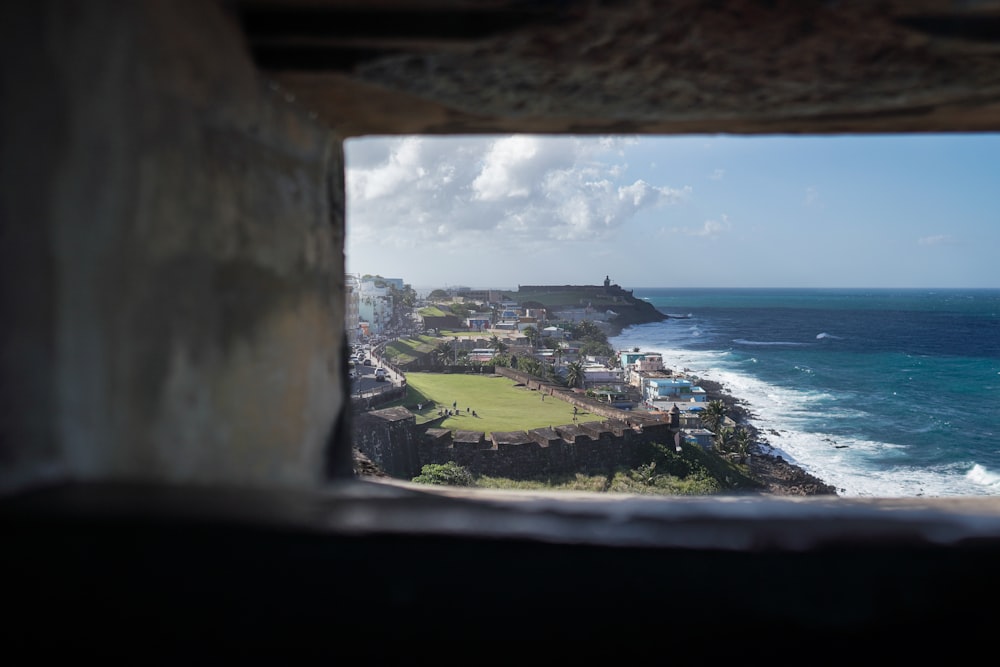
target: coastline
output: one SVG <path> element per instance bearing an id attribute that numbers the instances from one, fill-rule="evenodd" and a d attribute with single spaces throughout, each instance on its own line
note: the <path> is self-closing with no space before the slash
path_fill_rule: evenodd
<path id="1" fill-rule="evenodd" d="M 720 382 L 699 378 L 698 383 L 706 392 L 709 401 L 718 399 L 726 406 L 727 412 L 739 426 L 750 432 L 754 440 L 753 451 L 749 459 L 749 466 L 751 475 L 766 485 L 768 494 L 788 496 L 838 495 L 836 488 L 780 456 L 768 452 L 765 446 L 770 447 L 755 426 L 750 421 L 753 416 L 746 407 L 746 402 L 728 393 Z"/>

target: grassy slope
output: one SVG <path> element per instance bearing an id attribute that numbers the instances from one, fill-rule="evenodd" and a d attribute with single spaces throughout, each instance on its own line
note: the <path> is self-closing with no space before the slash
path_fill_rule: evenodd
<path id="1" fill-rule="evenodd" d="M 401 366 L 430 354 L 443 340 L 432 336 L 421 335 L 416 338 L 401 339 L 387 344 L 384 354 L 394 364 Z"/>
<path id="2" fill-rule="evenodd" d="M 481 431 L 486 433 L 529 430 L 536 428 L 572 423 L 574 415 L 572 405 L 552 397 L 543 398 L 539 392 L 516 386 L 512 380 L 501 376 L 427 373 L 407 373 L 407 397 L 398 403 L 411 408 L 417 415 L 418 424 L 436 417 L 439 408 L 450 408 L 455 401 L 462 413 L 445 419 L 440 428 Z M 603 421 L 600 417 L 581 411 L 577 416 L 580 421 Z M 418 411 L 412 407 L 419 403 L 424 407 Z M 478 416 L 471 416 L 471 410 L 475 410 Z"/>
<path id="3" fill-rule="evenodd" d="M 572 423 L 572 406 L 550 395 L 543 401 L 539 393 L 515 384 L 512 380 L 500 376 L 426 373 L 407 373 L 407 398 L 389 405 L 405 405 L 417 414 L 417 422 L 422 423 L 437 417 L 438 409 L 457 403 L 462 414 L 444 419 L 442 428 L 481 431 L 485 433 L 528 430 L 534 428 Z M 568 474 L 529 480 L 515 480 L 482 476 L 476 479 L 475 486 L 492 488 L 570 490 L 662 495 L 702 495 L 739 492 L 760 488 L 759 484 L 747 477 L 743 469 L 695 446 L 685 444 L 681 453 L 674 452 L 672 447 L 650 447 L 649 462 L 656 464 L 643 475 L 623 469 L 607 475 Z M 602 421 L 601 417 L 583 411 L 577 417 L 580 422 Z M 477 411 L 477 418 L 465 411 L 466 406 Z M 421 410 L 414 408 L 417 403 L 424 404 Z"/>
<path id="4" fill-rule="evenodd" d="M 436 306 L 428 306 L 419 309 L 417 312 L 422 316 L 429 317 L 443 317 L 453 315 L 455 314 L 450 311 L 446 311 Z"/>

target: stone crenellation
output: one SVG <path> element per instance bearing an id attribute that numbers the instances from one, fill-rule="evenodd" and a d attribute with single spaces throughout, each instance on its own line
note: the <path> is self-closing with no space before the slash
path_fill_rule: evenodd
<path id="1" fill-rule="evenodd" d="M 416 424 L 416 416 L 405 408 L 396 407 L 356 415 L 354 428 L 356 446 L 390 476 L 409 480 L 420 474 L 423 465 L 454 462 L 477 474 L 517 478 L 570 472 L 601 473 L 621 465 L 633 467 L 641 464 L 643 446 L 653 443 L 673 443 L 676 430 L 667 422 L 641 423 L 619 419 L 553 426 L 530 430 L 487 434 L 479 431 L 451 430 Z"/>

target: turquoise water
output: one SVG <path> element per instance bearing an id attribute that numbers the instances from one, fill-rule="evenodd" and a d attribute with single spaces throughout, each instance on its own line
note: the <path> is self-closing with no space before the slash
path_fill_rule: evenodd
<path id="1" fill-rule="evenodd" d="M 747 401 L 755 424 L 767 438 L 765 444 L 837 488 L 842 496 L 902 497 L 925 496 L 1000 495 L 1000 290 L 780 289 L 635 289 L 633 293 L 668 314 L 691 316 L 629 328 L 610 341 L 618 349 L 633 348 L 661 352 L 668 366 L 723 383 L 731 393 Z"/>

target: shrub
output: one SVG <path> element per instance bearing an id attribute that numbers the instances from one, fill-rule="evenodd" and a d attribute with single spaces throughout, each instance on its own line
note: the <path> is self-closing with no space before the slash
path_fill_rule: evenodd
<path id="1" fill-rule="evenodd" d="M 476 485 L 473 475 L 466 469 L 453 462 L 442 464 L 429 464 L 422 467 L 421 474 L 411 480 L 416 483 L 435 485 L 468 487 Z"/>

